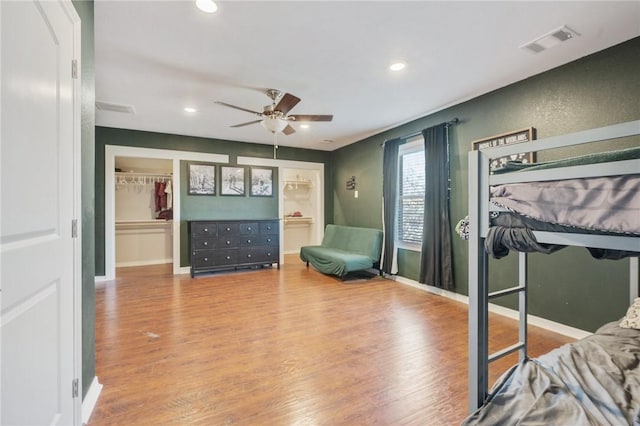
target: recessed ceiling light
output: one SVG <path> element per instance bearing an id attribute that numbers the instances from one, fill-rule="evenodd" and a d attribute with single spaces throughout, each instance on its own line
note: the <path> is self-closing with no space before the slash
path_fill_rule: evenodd
<path id="1" fill-rule="evenodd" d="M 186 107 L 185 106 L 184 111 L 188 113 L 193 113 L 197 112 L 197 109 L 192 107 Z"/>
<path id="2" fill-rule="evenodd" d="M 214 13 L 217 11 L 218 7 L 214 1 L 212 0 L 196 0 L 195 2 L 197 7 L 202 11 L 208 13 Z"/>
<path id="3" fill-rule="evenodd" d="M 301 123 L 300 128 L 304 129 L 308 129 L 309 128 L 309 124 L 302 124 Z"/>
<path id="4" fill-rule="evenodd" d="M 389 69 L 393 71 L 399 71 L 403 70 L 406 66 L 407 65 L 403 62 L 397 62 L 390 65 Z"/>

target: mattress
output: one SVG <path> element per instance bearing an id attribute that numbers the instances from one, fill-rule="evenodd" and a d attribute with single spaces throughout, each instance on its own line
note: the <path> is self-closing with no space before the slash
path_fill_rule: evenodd
<path id="1" fill-rule="evenodd" d="M 565 247 L 556 245 L 538 244 L 532 231 L 542 231 L 635 236 L 640 236 L 640 174 L 507 184 L 490 187 L 490 199 L 493 204 L 502 208 L 509 213 L 493 214 L 485 246 L 488 252 L 497 258 L 506 256 L 509 250 L 550 253 Z M 640 158 L 640 147 L 617 151 L 590 155 L 533 165 L 520 165 L 510 162 L 505 168 L 531 170 L 633 159 Z M 617 259 L 629 256 L 638 256 L 637 252 L 625 252 L 595 249 L 588 249 L 593 256 L 599 258 Z"/>

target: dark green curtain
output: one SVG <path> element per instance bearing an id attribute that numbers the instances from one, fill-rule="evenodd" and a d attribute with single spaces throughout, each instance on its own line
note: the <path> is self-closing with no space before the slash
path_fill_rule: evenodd
<path id="1" fill-rule="evenodd" d="M 383 209 L 384 231 L 384 240 L 382 262 L 381 269 L 383 273 L 389 274 L 396 273 L 394 269 L 395 249 L 395 225 L 396 219 L 398 167 L 398 149 L 402 139 L 394 139 L 385 142 L 384 146 L 383 161 Z"/>
<path id="2" fill-rule="evenodd" d="M 453 289 L 451 228 L 449 214 L 449 177 L 448 132 L 447 124 L 443 123 L 424 130 L 423 135 L 425 147 L 425 177 L 426 181 L 422 247 L 419 282 L 446 289 Z"/>

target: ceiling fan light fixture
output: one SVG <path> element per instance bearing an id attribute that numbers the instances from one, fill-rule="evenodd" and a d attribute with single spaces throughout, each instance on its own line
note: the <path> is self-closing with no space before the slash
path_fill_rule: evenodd
<path id="1" fill-rule="evenodd" d="M 392 71 L 399 71 L 403 70 L 406 66 L 407 65 L 403 62 L 395 62 L 390 65 L 389 68 Z"/>
<path id="2" fill-rule="evenodd" d="M 278 133 L 283 131 L 288 124 L 287 120 L 281 118 L 271 117 L 265 117 L 261 122 L 261 124 L 264 128 L 273 133 Z"/>
<path id="3" fill-rule="evenodd" d="M 196 0 L 195 2 L 197 7 L 202 11 L 208 13 L 215 13 L 218 9 L 218 7 L 216 3 L 212 0 Z"/>

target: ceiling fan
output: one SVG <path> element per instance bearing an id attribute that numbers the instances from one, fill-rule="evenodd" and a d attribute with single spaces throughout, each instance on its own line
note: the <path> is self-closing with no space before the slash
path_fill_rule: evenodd
<path id="1" fill-rule="evenodd" d="M 295 129 L 288 123 L 294 121 L 298 122 L 305 121 L 323 121 L 327 122 L 332 121 L 333 115 L 288 115 L 288 112 L 299 103 L 301 99 L 289 93 L 284 94 L 276 105 L 276 100 L 281 96 L 281 91 L 274 89 L 268 89 L 265 94 L 272 100 L 272 104 L 264 107 L 262 112 L 255 111 L 223 102 L 217 101 L 214 103 L 247 112 L 257 115 L 261 119 L 230 126 L 233 127 L 241 127 L 258 123 L 262 124 L 264 128 L 273 133 L 283 132 L 286 136 L 295 133 Z"/>

